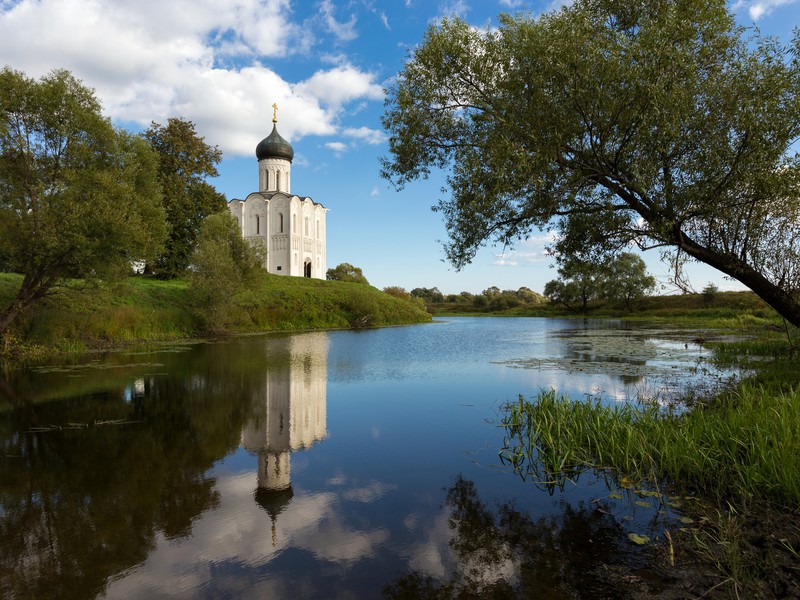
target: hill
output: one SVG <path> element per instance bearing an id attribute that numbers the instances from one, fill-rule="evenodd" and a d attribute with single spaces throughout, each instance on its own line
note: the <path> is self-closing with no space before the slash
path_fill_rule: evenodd
<path id="1" fill-rule="evenodd" d="M 33 315 L 27 315 L 17 323 L 14 334 L 16 342 L 24 341 L 26 346 L 37 346 L 43 352 L 81 351 L 141 342 L 191 338 L 234 333 L 375 327 L 426 322 L 432 318 L 419 303 L 394 297 L 368 285 L 342 282 L 279 276 L 264 274 L 257 287 L 234 298 L 223 322 L 204 325 L 197 312 L 198 307 L 185 280 L 159 280 L 146 277 L 132 277 L 113 284 L 87 286 L 78 282 L 45 301 Z M 0 273 L 0 308 L 8 305 L 21 283 L 21 275 Z"/>

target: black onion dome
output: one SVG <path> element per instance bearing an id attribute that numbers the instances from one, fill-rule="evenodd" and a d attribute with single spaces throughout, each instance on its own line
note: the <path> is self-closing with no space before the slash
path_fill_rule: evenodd
<path id="1" fill-rule="evenodd" d="M 263 139 L 256 147 L 256 155 L 258 160 L 269 158 L 276 158 L 285 159 L 291 162 L 293 160 L 294 152 L 292 146 L 278 133 L 276 124 L 274 124 L 273 129 L 269 136 Z"/>
<path id="2" fill-rule="evenodd" d="M 256 501 L 270 516 L 273 520 L 288 507 L 293 497 L 293 490 L 291 486 L 287 488 L 278 490 L 271 490 L 259 487 L 254 491 L 254 497 Z"/>

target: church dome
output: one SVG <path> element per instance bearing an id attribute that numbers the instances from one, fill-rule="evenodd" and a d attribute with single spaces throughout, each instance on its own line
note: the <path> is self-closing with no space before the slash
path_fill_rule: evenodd
<path id="1" fill-rule="evenodd" d="M 273 129 L 269 136 L 263 139 L 256 147 L 256 156 L 259 161 L 268 158 L 278 158 L 288 160 L 290 163 L 293 159 L 294 153 L 292 146 L 278 133 L 276 124 L 274 124 Z"/>

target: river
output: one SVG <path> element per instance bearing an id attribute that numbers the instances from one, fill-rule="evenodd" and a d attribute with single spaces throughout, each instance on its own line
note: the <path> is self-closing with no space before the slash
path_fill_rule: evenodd
<path id="1" fill-rule="evenodd" d="M 0 373 L 0 594 L 3 598 L 128 599 L 187 598 L 445 598 L 464 588 L 491 597 L 583 598 L 626 597 L 609 571 L 636 578 L 646 586 L 660 585 L 630 533 L 658 539 L 677 513 L 619 490 L 603 478 L 588 472 L 561 491 L 521 478 L 499 460 L 504 430 L 499 424 L 502 404 L 552 387 L 575 398 L 595 395 L 612 404 L 643 396 L 664 401 L 688 383 L 701 384 L 718 378 L 694 332 L 611 321 L 519 318 L 451 318 L 425 325 L 374 330 L 257 335 L 99 355 L 75 362 Z"/>

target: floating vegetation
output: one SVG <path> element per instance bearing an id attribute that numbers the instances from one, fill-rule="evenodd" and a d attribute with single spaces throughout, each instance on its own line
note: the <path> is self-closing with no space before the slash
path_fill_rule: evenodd
<path id="1" fill-rule="evenodd" d="M 110 426 L 117 426 L 135 424 L 141 423 L 141 421 L 134 421 L 126 419 L 108 419 L 104 420 L 96 420 L 89 423 L 69 423 L 62 425 L 51 424 L 49 425 L 30 428 L 24 432 L 30 434 L 35 433 L 55 432 L 69 430 L 83 430 L 91 428 Z"/>
<path id="2" fill-rule="evenodd" d="M 644 545 L 650 542 L 650 537 L 641 535 L 634 533 L 629 533 L 628 538 L 634 543 L 640 545 Z"/>
<path id="3" fill-rule="evenodd" d="M 516 358 L 494 362 L 513 368 L 574 373 L 589 376 L 617 377 L 628 389 L 611 395 L 617 399 L 640 397 L 669 401 L 693 388 L 709 387 L 713 389 L 726 380 L 740 376 L 742 372 L 717 366 L 711 351 L 703 347 L 705 334 L 696 330 L 652 329 L 641 328 L 629 329 L 588 327 L 550 332 L 541 355 Z"/>
<path id="4" fill-rule="evenodd" d="M 155 362 L 125 363 L 118 364 L 112 363 L 102 363 L 98 361 L 93 361 L 85 364 L 70 365 L 50 366 L 33 367 L 32 371 L 39 374 L 58 373 L 66 373 L 73 377 L 80 376 L 81 372 L 97 371 L 119 369 L 146 368 L 161 367 L 166 366 L 162 363 Z"/>
<path id="5" fill-rule="evenodd" d="M 556 355 L 513 359 L 498 363 L 519 368 L 554 369 L 620 375 L 643 375 L 655 369 L 695 368 L 712 355 L 697 342 L 696 332 L 689 331 L 681 332 L 679 338 L 674 330 L 577 329 L 556 331 L 551 334 L 552 338 L 559 341 L 558 345 L 561 352 Z"/>

